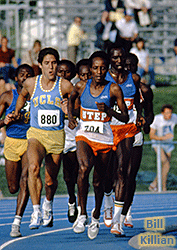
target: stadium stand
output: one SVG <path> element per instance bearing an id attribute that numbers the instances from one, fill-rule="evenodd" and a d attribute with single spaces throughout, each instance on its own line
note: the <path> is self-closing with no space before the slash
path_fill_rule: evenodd
<path id="1" fill-rule="evenodd" d="M 0 4 L 0 29 L 4 35 L 10 36 L 10 46 L 16 50 L 19 56 L 27 49 L 32 46 L 35 39 L 41 39 L 43 46 L 55 46 L 59 51 L 62 58 L 66 58 L 66 51 L 67 47 L 66 40 L 66 36 L 68 28 L 74 17 L 78 15 L 83 18 L 82 27 L 89 35 L 88 40 L 82 43 L 80 50 L 80 57 L 87 57 L 94 51 L 94 42 L 96 38 L 95 33 L 94 26 L 100 19 L 102 10 L 104 10 L 104 0 L 66 0 L 56 0 L 52 1 L 44 0 L 32 1 L 28 0 L 18 1 L 3 0 L 2 2 L 7 4 Z M 139 36 L 144 38 L 146 41 L 146 48 L 149 49 L 151 60 L 157 74 L 166 76 L 177 75 L 177 70 L 173 50 L 173 42 L 176 37 L 177 23 L 177 0 L 151 0 L 152 2 L 153 18 L 156 24 L 155 26 L 143 27 L 139 27 Z"/>

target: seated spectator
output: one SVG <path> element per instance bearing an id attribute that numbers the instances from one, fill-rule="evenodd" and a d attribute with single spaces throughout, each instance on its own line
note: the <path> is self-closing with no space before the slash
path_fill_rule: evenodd
<path id="1" fill-rule="evenodd" d="M 14 79 L 15 75 L 15 68 L 19 67 L 18 66 L 17 62 L 15 58 L 15 51 L 7 47 L 8 41 L 8 40 L 4 35 L 1 39 L 0 56 L 0 74 L 2 74 L 5 81 L 7 83 L 9 82 L 9 78 Z M 12 62 L 12 66 L 11 64 Z"/>
<path id="2" fill-rule="evenodd" d="M 22 59 L 22 64 L 26 64 L 30 65 L 33 69 L 35 74 L 35 76 L 41 74 L 41 70 L 38 65 L 38 55 L 41 49 L 41 41 L 37 40 L 35 40 L 33 46 L 33 48 L 32 49 L 27 51 L 24 55 Z"/>
<path id="3" fill-rule="evenodd" d="M 149 83 L 151 88 L 154 89 L 156 87 L 155 84 L 155 74 L 154 69 L 153 67 L 149 65 L 149 53 L 145 48 L 145 43 L 144 39 L 140 38 L 138 38 L 136 42 L 136 47 L 134 47 L 129 51 L 134 54 L 138 57 L 139 62 L 138 65 L 138 69 L 137 73 L 142 77 L 148 73 L 150 76 L 150 81 Z"/>
<path id="4" fill-rule="evenodd" d="M 108 11 L 103 11 L 101 16 L 101 20 L 95 25 L 96 38 L 97 36 L 95 43 L 95 47 L 98 51 L 99 48 L 99 50 L 103 50 L 105 49 L 104 46 L 104 41 L 102 37 L 105 27 L 109 22 L 109 15 Z"/>
<path id="5" fill-rule="evenodd" d="M 110 17 L 110 21 L 115 22 L 123 18 L 124 16 L 124 12 L 125 8 L 124 5 L 124 1 L 122 0 L 106 0 L 105 3 L 105 10 L 109 12 Z"/>
<path id="6" fill-rule="evenodd" d="M 156 115 L 153 122 L 150 127 L 151 127 L 149 136 L 153 143 L 152 146 L 157 154 L 157 142 L 161 142 L 160 147 L 161 145 L 161 152 L 162 172 L 162 191 L 166 191 L 167 189 L 166 185 L 168 173 L 170 168 L 171 153 L 174 149 L 174 145 L 169 142 L 171 142 L 173 141 L 174 135 L 174 128 L 176 124 L 177 126 L 177 114 L 172 113 L 173 109 L 172 105 L 167 104 L 162 106 L 161 110 L 161 114 Z M 151 191 L 157 191 L 157 175 L 156 177 L 152 183 L 150 184 L 149 189 Z M 168 145 L 167 143 L 168 141 L 169 143 Z"/>
<path id="7" fill-rule="evenodd" d="M 125 0 L 125 5 L 127 11 L 129 9 L 133 10 L 135 16 L 135 20 L 139 25 L 144 26 L 150 26 L 148 25 L 153 24 L 152 14 L 152 10 L 151 1 L 149 0 Z"/>
<path id="8" fill-rule="evenodd" d="M 120 46 L 124 48 L 126 53 L 128 53 L 132 47 L 132 45 L 135 40 L 138 36 L 138 28 L 136 22 L 135 22 L 133 13 L 129 10 L 125 12 L 125 17 L 115 23 L 116 26 L 119 31 L 120 39 L 119 43 L 120 45 Z"/>
<path id="9" fill-rule="evenodd" d="M 97 36 L 97 40 L 95 42 L 95 47 L 101 49 L 99 50 L 103 50 L 106 52 L 113 43 L 117 44 L 117 43 L 119 40 L 119 32 L 115 25 L 115 23 L 110 21 L 109 18 L 109 14 L 107 11 L 103 11 L 101 21 L 96 24 L 95 28 Z"/>

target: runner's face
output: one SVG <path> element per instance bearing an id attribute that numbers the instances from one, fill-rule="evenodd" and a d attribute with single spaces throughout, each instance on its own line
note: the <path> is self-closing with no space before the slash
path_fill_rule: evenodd
<path id="1" fill-rule="evenodd" d="M 63 64 L 62 64 L 58 66 L 57 76 L 58 74 L 58 76 L 68 80 L 70 81 L 71 79 L 71 72 L 69 67 L 67 66 L 69 65 Z"/>
<path id="2" fill-rule="evenodd" d="M 124 69 L 125 63 L 125 55 L 124 51 L 123 51 L 120 49 L 113 49 L 111 54 L 110 59 L 111 67 L 112 67 L 117 71 L 122 71 Z"/>
<path id="3" fill-rule="evenodd" d="M 57 72 L 57 61 L 54 55 L 48 54 L 43 58 L 42 64 L 39 64 L 40 69 L 41 67 L 42 73 L 48 80 L 55 80 L 55 79 Z"/>
<path id="4" fill-rule="evenodd" d="M 168 108 L 166 108 L 165 107 L 164 112 L 162 112 L 163 115 L 165 120 L 170 120 L 172 115 L 172 110 Z"/>
<path id="5" fill-rule="evenodd" d="M 22 87 L 24 82 L 27 78 L 32 77 L 31 73 L 30 72 L 27 68 L 22 68 L 19 72 L 17 77 L 15 77 L 15 79 L 18 83 L 18 85 Z"/>
<path id="6" fill-rule="evenodd" d="M 79 76 L 80 80 L 84 80 L 83 81 L 90 79 L 91 76 L 90 67 L 86 65 L 84 65 L 80 67 L 79 70 Z"/>
<path id="7" fill-rule="evenodd" d="M 91 71 L 93 79 L 96 83 L 100 83 L 104 81 L 107 71 L 108 70 L 105 62 L 104 59 L 100 58 L 101 57 L 97 57 L 93 59 L 92 64 Z"/>
<path id="8" fill-rule="evenodd" d="M 125 69 L 133 73 L 136 73 L 137 69 L 137 65 L 134 61 L 129 58 L 127 58 L 125 64 Z"/>

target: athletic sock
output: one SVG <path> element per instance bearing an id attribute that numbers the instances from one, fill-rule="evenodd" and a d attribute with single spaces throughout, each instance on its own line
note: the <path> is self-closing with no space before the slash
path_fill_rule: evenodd
<path id="1" fill-rule="evenodd" d="M 17 215 L 16 214 L 13 222 L 13 224 L 20 226 L 22 217 Z"/>
<path id="2" fill-rule="evenodd" d="M 126 216 L 121 214 L 120 219 L 120 227 L 123 228 L 123 224 L 125 217 Z"/>
<path id="3" fill-rule="evenodd" d="M 33 211 L 36 212 L 40 212 L 40 205 L 33 205 Z"/>
<path id="4" fill-rule="evenodd" d="M 112 207 L 113 201 L 112 194 L 113 190 L 112 189 L 110 193 L 104 193 L 104 206 L 108 208 L 111 207 Z"/>
<path id="5" fill-rule="evenodd" d="M 114 201 L 114 210 L 113 223 L 117 222 L 120 223 L 120 218 L 124 203 L 125 202 L 118 201 Z"/>
<path id="6" fill-rule="evenodd" d="M 42 207 L 43 209 L 48 210 L 52 210 L 53 201 L 48 201 L 46 197 L 45 197 Z"/>
<path id="7" fill-rule="evenodd" d="M 131 211 L 132 205 L 131 205 L 128 210 L 126 217 L 132 216 L 131 215 Z"/>

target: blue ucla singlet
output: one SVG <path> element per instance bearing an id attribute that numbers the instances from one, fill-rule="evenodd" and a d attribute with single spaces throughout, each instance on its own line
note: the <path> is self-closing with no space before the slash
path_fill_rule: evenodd
<path id="1" fill-rule="evenodd" d="M 128 109 L 129 118 L 129 122 L 127 123 L 135 123 L 136 119 L 136 117 L 133 111 L 134 97 L 136 93 L 136 87 L 133 80 L 131 71 L 129 73 L 125 82 L 121 84 L 118 84 L 122 90 L 124 98 L 125 103 Z M 117 120 L 116 118 L 112 117 L 112 121 L 111 124 L 114 125 L 119 125 L 126 124 L 122 122 Z M 108 71 L 105 78 L 107 81 L 111 81 L 115 83 L 116 83 L 114 79 L 112 77 Z M 118 112 L 119 110 L 118 106 L 116 105 L 114 105 L 114 110 Z"/>
<path id="2" fill-rule="evenodd" d="M 31 117 L 30 121 L 31 127 L 32 127 L 44 130 L 60 130 L 64 128 L 64 113 L 61 108 L 61 101 L 63 98 L 61 91 L 61 78 L 57 77 L 52 88 L 49 90 L 44 90 L 41 83 L 42 75 L 40 75 L 36 77 L 35 87 L 33 93 L 31 97 Z"/>
<path id="3" fill-rule="evenodd" d="M 28 101 L 27 100 L 24 106 L 20 111 L 21 117 L 20 119 L 6 126 L 6 135 L 9 137 L 20 139 L 26 139 L 26 133 L 30 126 L 30 102 Z M 19 96 L 16 88 L 12 90 L 13 94 L 13 99 L 11 104 L 6 110 L 5 115 L 6 115 L 15 111 L 16 102 Z"/>
<path id="4" fill-rule="evenodd" d="M 89 79 L 86 84 L 85 88 L 80 98 L 81 103 L 80 114 L 80 119 L 76 136 L 83 136 L 90 140 L 91 141 L 103 143 L 108 144 L 112 144 L 113 142 L 113 136 L 112 131 L 110 126 L 110 122 L 111 118 L 104 112 L 99 111 L 97 107 L 96 102 L 100 103 L 103 102 L 109 107 L 111 107 L 110 100 L 110 87 L 112 83 L 113 82 L 108 82 L 108 83 L 100 94 L 99 96 L 95 97 L 90 93 L 90 90 L 92 79 Z"/>

